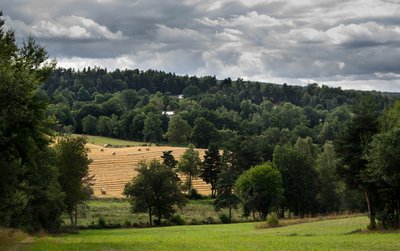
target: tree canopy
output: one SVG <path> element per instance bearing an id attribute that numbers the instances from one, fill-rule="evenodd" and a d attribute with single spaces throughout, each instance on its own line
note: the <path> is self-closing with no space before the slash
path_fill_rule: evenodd
<path id="1" fill-rule="evenodd" d="M 157 217 L 155 221 L 157 225 L 161 224 L 161 220 L 164 218 L 169 218 L 175 211 L 174 206 L 182 207 L 186 202 L 186 200 L 179 188 L 179 179 L 175 171 L 163 164 L 155 160 L 148 163 L 142 161 L 137 168 L 138 174 L 133 180 L 126 185 L 123 193 L 130 201 L 132 206 L 132 210 L 134 213 L 141 212 L 147 212 L 149 216 L 149 224 L 153 224 L 153 215 Z"/>

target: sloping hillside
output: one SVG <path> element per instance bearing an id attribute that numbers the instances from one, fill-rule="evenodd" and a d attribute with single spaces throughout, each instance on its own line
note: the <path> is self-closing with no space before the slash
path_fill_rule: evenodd
<path id="1" fill-rule="evenodd" d="M 139 161 L 144 160 L 148 161 L 154 159 L 161 160 L 162 152 L 164 151 L 171 150 L 174 157 L 178 160 L 187 148 L 177 147 L 161 146 L 139 147 L 109 148 L 91 144 L 87 144 L 91 151 L 90 151 L 89 156 L 93 161 L 89 167 L 91 175 L 95 175 L 95 181 L 93 187 L 95 197 L 122 197 L 122 194 L 125 184 L 131 180 L 137 173 L 135 170 Z M 211 194 L 210 185 L 205 183 L 200 179 L 195 179 L 193 182 L 194 187 L 200 194 L 207 195 Z M 203 158 L 205 151 L 204 149 L 197 149 L 201 158 Z M 185 175 L 180 175 L 182 180 L 186 179 Z M 106 194 L 101 193 L 102 188 L 105 190 Z"/>

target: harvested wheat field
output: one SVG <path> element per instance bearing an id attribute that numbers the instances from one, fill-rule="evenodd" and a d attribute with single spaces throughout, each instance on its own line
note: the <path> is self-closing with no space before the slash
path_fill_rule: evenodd
<path id="1" fill-rule="evenodd" d="M 93 188 L 95 197 L 122 197 L 122 194 L 125 184 L 131 180 L 137 173 L 135 169 L 140 161 L 143 160 L 149 161 L 154 159 L 161 160 L 162 153 L 165 151 L 172 150 L 172 155 L 178 160 L 187 148 L 180 147 L 158 146 L 150 146 L 114 148 L 102 147 L 98 145 L 90 144 L 86 144 L 90 149 L 89 157 L 94 161 L 89 165 L 91 175 L 95 175 Z M 205 183 L 200 179 L 193 179 L 193 187 L 201 194 L 208 195 L 211 193 L 210 185 Z M 204 149 L 195 149 L 199 151 L 200 158 L 203 158 L 205 151 Z M 182 180 L 186 179 L 185 175 L 180 175 Z"/>

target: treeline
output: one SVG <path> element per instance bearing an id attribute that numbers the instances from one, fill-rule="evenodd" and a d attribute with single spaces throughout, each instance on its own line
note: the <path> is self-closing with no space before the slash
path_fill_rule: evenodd
<path id="1" fill-rule="evenodd" d="M 100 68 L 87 68 L 80 72 L 69 69 L 57 69 L 48 80 L 42 85 L 42 89 L 46 92 L 52 104 L 48 113 L 55 116 L 59 124 L 57 130 L 62 131 L 115 137 L 140 141 L 165 142 L 176 144 L 192 143 L 199 147 L 207 147 L 210 142 L 219 140 L 223 144 L 227 144 L 226 139 L 238 137 L 256 137 L 270 133 L 266 130 L 289 130 L 294 141 L 299 137 L 311 136 L 315 142 L 322 144 L 327 140 L 332 140 L 344 121 L 348 119 L 350 113 L 348 107 L 362 95 L 362 91 L 349 91 L 313 84 L 306 87 L 251 82 L 238 79 L 234 82 L 229 79 L 218 81 L 213 77 L 178 76 L 157 71 L 121 70 L 110 72 Z M 391 103 L 393 97 L 376 92 L 371 93 L 381 109 Z M 174 117 L 170 115 L 167 111 L 174 112 Z"/>

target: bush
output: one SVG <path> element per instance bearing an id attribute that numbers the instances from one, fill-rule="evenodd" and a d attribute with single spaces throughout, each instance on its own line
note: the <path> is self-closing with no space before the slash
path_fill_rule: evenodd
<path id="1" fill-rule="evenodd" d="M 230 223 L 231 221 L 227 215 L 225 214 L 223 214 L 219 216 L 219 218 L 221 222 L 222 223 L 227 224 L 225 223 Z"/>
<path id="2" fill-rule="evenodd" d="M 275 227 L 279 227 L 279 220 L 275 213 L 271 214 L 267 217 L 266 223 L 267 222 L 268 227 L 274 228 Z"/>
<path id="3" fill-rule="evenodd" d="M 204 197 L 200 194 L 199 194 L 197 190 L 193 188 L 191 191 L 191 196 L 190 194 L 189 199 L 198 200 L 204 199 L 202 198 Z"/>
<path id="4" fill-rule="evenodd" d="M 215 218 L 211 217 L 207 217 L 204 221 L 203 219 L 203 223 L 206 224 L 216 224 L 220 222 L 217 222 Z"/>
<path id="5" fill-rule="evenodd" d="M 101 228 L 105 228 L 107 226 L 106 221 L 101 215 L 98 220 L 98 226 Z"/>
<path id="6" fill-rule="evenodd" d="M 185 221 L 179 214 L 175 214 L 171 216 L 169 220 L 169 223 L 172 225 L 185 225 L 186 222 Z"/>
<path id="7" fill-rule="evenodd" d="M 131 227 L 131 222 L 129 220 L 125 220 L 124 225 L 122 226 L 127 227 Z"/>

